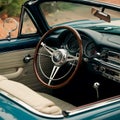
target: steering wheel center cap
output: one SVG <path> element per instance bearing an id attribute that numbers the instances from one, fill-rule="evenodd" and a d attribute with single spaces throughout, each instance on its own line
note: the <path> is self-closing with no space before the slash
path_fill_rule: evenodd
<path id="1" fill-rule="evenodd" d="M 56 65 L 61 65 L 65 63 L 66 63 L 67 59 L 67 55 L 68 55 L 67 51 L 64 49 L 59 49 L 55 51 L 54 50 L 52 57 L 52 62 Z"/>

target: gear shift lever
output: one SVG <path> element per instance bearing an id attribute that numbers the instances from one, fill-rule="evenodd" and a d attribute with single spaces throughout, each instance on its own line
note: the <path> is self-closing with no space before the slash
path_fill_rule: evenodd
<path id="1" fill-rule="evenodd" d="M 98 100 L 99 98 L 99 90 L 98 89 L 100 85 L 100 83 L 96 82 L 93 84 L 93 88 L 96 90 L 97 98 Z"/>

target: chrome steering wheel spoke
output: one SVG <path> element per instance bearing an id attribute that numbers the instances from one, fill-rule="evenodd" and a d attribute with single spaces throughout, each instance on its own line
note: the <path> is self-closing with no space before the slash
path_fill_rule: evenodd
<path id="1" fill-rule="evenodd" d="M 54 78 L 58 71 L 60 67 L 58 66 L 54 66 L 52 70 L 48 84 L 49 86 L 51 83 L 54 79 Z"/>
<path id="2" fill-rule="evenodd" d="M 52 48 L 46 45 L 45 43 L 41 42 L 41 47 L 42 45 L 44 49 L 51 55 L 52 55 L 55 50 Z"/>
<path id="3" fill-rule="evenodd" d="M 74 61 L 78 61 L 79 60 L 79 56 L 74 56 L 70 54 L 68 54 L 67 58 L 67 62 Z"/>

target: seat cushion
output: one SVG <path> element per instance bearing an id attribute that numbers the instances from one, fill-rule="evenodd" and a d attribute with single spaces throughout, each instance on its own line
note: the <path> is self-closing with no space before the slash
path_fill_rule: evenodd
<path id="1" fill-rule="evenodd" d="M 59 107 L 55 105 L 55 103 L 48 99 L 38 94 L 37 93 L 26 86 L 20 83 L 14 81 L 8 80 L 4 77 L 0 76 L 0 90 L 4 91 L 13 96 L 19 99 L 32 107 L 37 110 L 43 113 L 50 114 L 55 114 L 53 115 L 61 114 L 61 110 L 62 111 Z"/>
<path id="2" fill-rule="evenodd" d="M 76 108 L 77 107 L 69 103 L 55 97 L 45 93 L 41 93 L 41 91 L 39 94 L 48 99 L 52 101 L 63 110 L 71 110 Z"/>

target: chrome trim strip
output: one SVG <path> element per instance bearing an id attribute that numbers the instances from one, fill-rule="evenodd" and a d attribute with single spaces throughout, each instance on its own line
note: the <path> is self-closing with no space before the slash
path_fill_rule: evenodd
<path id="1" fill-rule="evenodd" d="M 120 66 L 110 63 L 102 61 L 104 60 L 100 60 L 97 58 L 95 58 L 93 59 L 101 64 L 111 68 L 115 70 L 116 70 L 120 71 Z"/>
<path id="2" fill-rule="evenodd" d="M 112 51 L 107 51 L 110 53 L 116 54 L 120 56 L 120 53 Z"/>
<path id="3" fill-rule="evenodd" d="M 120 103 L 120 96 L 116 97 L 118 98 L 112 98 L 108 100 L 107 99 L 104 101 L 99 102 L 98 100 L 99 103 L 91 104 L 93 105 L 88 104 L 87 106 L 83 106 L 83 108 L 81 105 L 81 109 L 79 106 L 79 108 L 74 110 L 75 111 L 67 111 L 71 113 L 68 115 L 71 115 L 80 114 L 84 112 L 85 112 L 98 108 L 102 107 L 106 105 L 111 105 L 109 104 L 115 103 L 119 101 Z"/>

